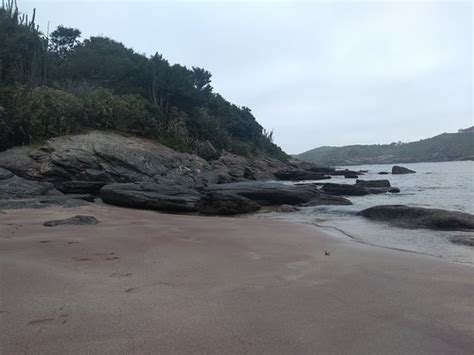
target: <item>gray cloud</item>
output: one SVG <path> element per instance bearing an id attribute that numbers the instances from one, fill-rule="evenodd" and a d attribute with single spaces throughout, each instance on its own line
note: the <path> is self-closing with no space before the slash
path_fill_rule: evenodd
<path id="1" fill-rule="evenodd" d="M 158 51 L 172 62 L 204 67 L 213 73 L 213 84 L 217 92 L 236 104 L 250 107 L 263 127 L 275 130 L 276 142 L 289 152 L 299 152 L 321 145 L 336 145 L 378 143 L 415 140 L 447 131 L 453 131 L 473 124 L 473 26 L 473 6 L 471 2 L 311 2 L 291 1 L 229 2 L 93 1 L 24 1 L 20 3 L 26 10 L 37 7 L 38 21 L 44 31 L 49 20 L 52 28 L 60 24 L 77 27 L 87 36 L 102 34 L 120 41 L 140 52 L 151 54 Z"/>

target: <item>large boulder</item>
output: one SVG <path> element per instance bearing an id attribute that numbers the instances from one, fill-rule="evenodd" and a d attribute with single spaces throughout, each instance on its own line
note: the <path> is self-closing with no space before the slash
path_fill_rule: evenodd
<path id="1" fill-rule="evenodd" d="M 402 227 L 411 228 L 425 228 L 441 230 L 470 230 L 474 229 L 474 215 L 462 212 L 428 208 L 413 207 L 402 205 L 383 205 L 369 208 L 359 212 L 360 215 L 372 220 L 383 221 Z"/>
<path id="2" fill-rule="evenodd" d="M 100 196 L 105 203 L 113 205 L 125 207 L 147 209 L 175 212 L 186 212 L 197 211 L 197 205 L 203 195 L 193 189 L 184 186 L 176 185 L 166 185 L 154 183 L 126 183 L 124 184 L 112 184 L 104 186 L 100 192 Z"/>
<path id="3" fill-rule="evenodd" d="M 287 204 L 292 205 L 306 203 L 319 196 L 320 192 L 316 186 L 303 184 L 304 185 L 292 185 L 273 182 L 250 181 L 246 182 L 242 182 L 210 185 L 202 190 L 208 193 L 213 193 L 218 192 L 239 195 L 254 201 L 263 206 Z"/>
<path id="4" fill-rule="evenodd" d="M 392 174 L 407 174 L 416 173 L 416 172 L 407 168 L 400 166 L 393 166 L 392 169 Z"/>
<path id="5" fill-rule="evenodd" d="M 261 207 L 257 202 L 235 194 L 221 193 L 210 193 L 205 195 L 204 195 L 198 204 L 197 208 L 201 214 L 220 215 L 232 215 L 248 213 L 258 211 Z"/>

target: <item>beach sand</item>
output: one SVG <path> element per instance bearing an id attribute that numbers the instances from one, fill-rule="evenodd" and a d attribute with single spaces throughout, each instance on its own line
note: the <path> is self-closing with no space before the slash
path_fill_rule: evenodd
<path id="1" fill-rule="evenodd" d="M 474 349 L 474 267 L 428 256 L 364 245 L 341 237 L 332 236 L 313 226 L 288 222 L 251 218 L 228 218 L 173 215 L 103 206 L 88 206 L 80 208 L 52 208 L 32 210 L 10 210 L 0 216 L 0 268 L 0 354 L 101 354 L 196 353 L 231 354 L 254 353 L 283 354 L 291 353 L 358 354 L 472 354 Z M 99 225 L 44 227 L 44 221 L 71 217 L 78 214 L 93 215 L 100 221 Z"/>

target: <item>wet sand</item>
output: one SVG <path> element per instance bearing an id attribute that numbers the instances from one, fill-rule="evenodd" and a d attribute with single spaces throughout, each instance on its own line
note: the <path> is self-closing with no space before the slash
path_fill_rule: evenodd
<path id="1" fill-rule="evenodd" d="M 90 206 L 71 209 L 10 210 L 0 216 L 0 353 L 5 354 L 101 354 L 190 353 L 237 354 L 248 353 L 413 354 L 472 354 L 474 347 L 474 267 L 437 258 L 375 247 L 332 236 L 312 226 L 279 221 L 247 218 L 220 218 L 172 215 L 104 206 Z M 101 222 L 95 226 L 73 226 L 43 227 L 44 221 L 71 217 L 77 214 L 94 215 Z"/>

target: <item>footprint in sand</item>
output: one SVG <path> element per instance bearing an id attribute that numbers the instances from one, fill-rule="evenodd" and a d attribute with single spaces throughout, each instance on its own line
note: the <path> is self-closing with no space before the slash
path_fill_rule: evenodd
<path id="1" fill-rule="evenodd" d="M 69 245 L 74 244 L 79 244 L 79 242 L 77 241 L 70 241 L 66 243 Z"/>
<path id="2" fill-rule="evenodd" d="M 46 240 L 44 240 L 42 241 L 39 242 L 43 244 L 48 243 L 52 243 L 52 241 Z"/>
<path id="3" fill-rule="evenodd" d="M 121 259 L 119 257 L 115 256 L 111 257 L 104 258 L 109 261 L 112 260 L 116 260 Z"/>
<path id="4" fill-rule="evenodd" d="M 123 291 L 126 293 L 130 293 L 138 289 L 135 287 L 131 287 L 133 288 L 129 288 Z"/>
<path id="5" fill-rule="evenodd" d="M 32 320 L 28 322 L 27 321 L 27 326 L 33 326 L 52 325 L 56 325 L 63 324 L 67 323 L 69 315 L 61 312 L 65 309 L 65 306 L 62 306 L 56 314 L 56 315 L 51 317 Z"/>
<path id="6" fill-rule="evenodd" d="M 90 258 L 80 257 L 73 257 L 72 259 L 76 261 L 86 261 L 91 260 Z"/>
<path id="7" fill-rule="evenodd" d="M 130 273 L 112 273 L 112 274 L 108 276 L 112 278 L 117 278 L 119 279 L 124 278 L 128 278 L 132 276 L 134 274 Z"/>

